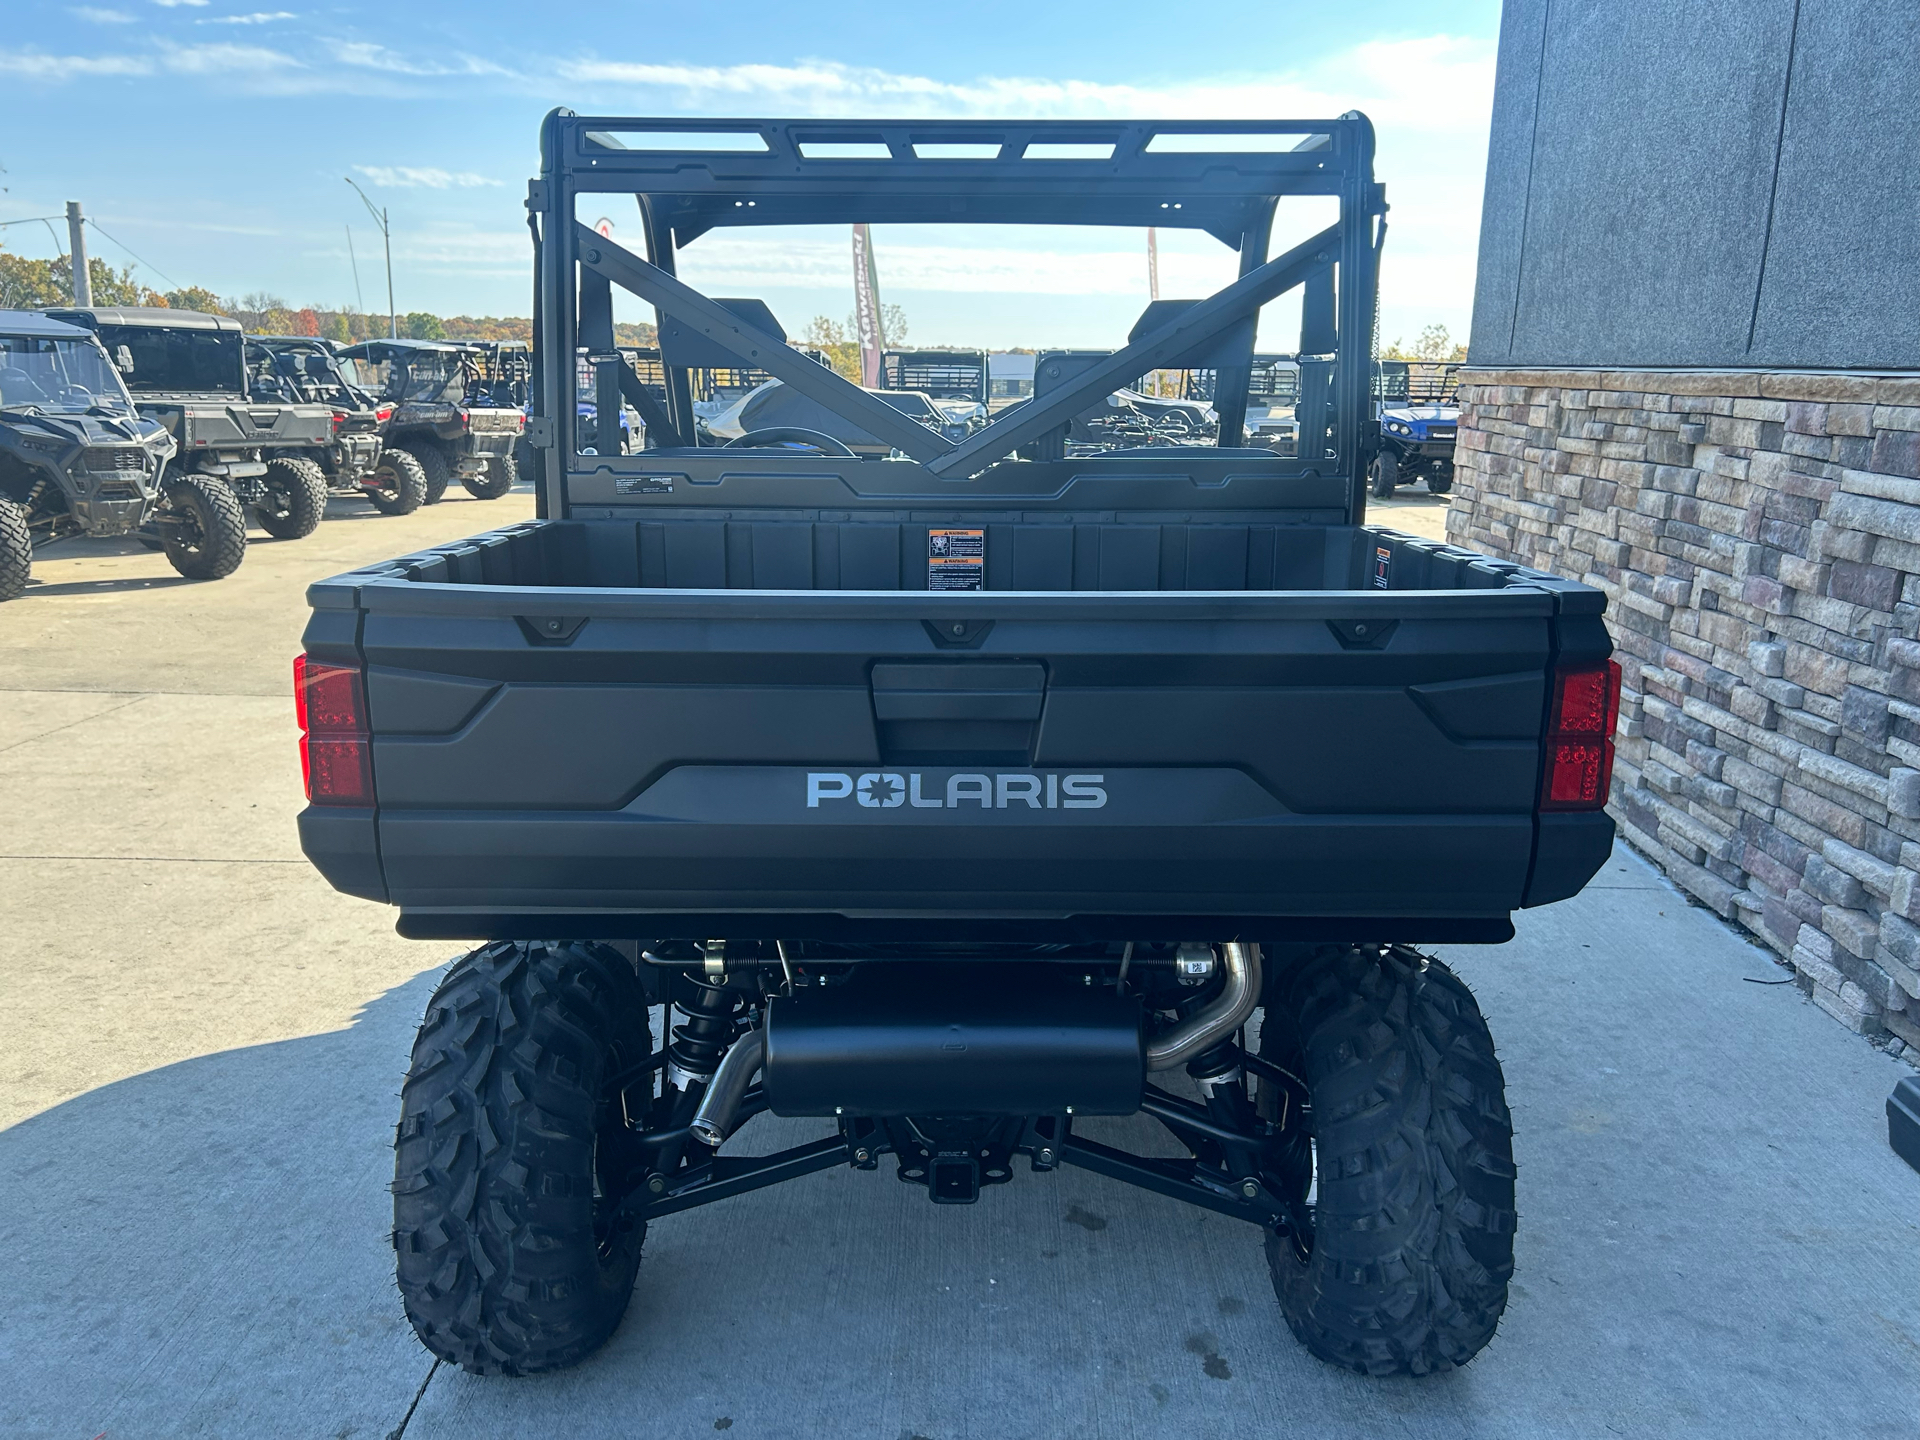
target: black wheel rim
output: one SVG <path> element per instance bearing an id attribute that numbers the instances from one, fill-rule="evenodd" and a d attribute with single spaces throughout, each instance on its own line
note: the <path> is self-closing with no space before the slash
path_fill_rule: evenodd
<path id="1" fill-rule="evenodd" d="M 1279 1121 L 1280 1128 L 1269 1140 L 1261 1170 L 1269 1189 L 1281 1200 L 1287 1211 L 1286 1239 L 1296 1260 L 1303 1265 L 1311 1258 L 1314 1241 L 1314 1219 L 1317 1202 L 1318 1157 L 1310 1096 L 1299 1098 L 1278 1086 L 1281 1110 L 1267 1119 Z M 1296 1079 L 1304 1096 L 1305 1082 L 1297 1079 L 1305 1068 L 1303 1054 L 1285 1056 L 1279 1067 Z"/>
<path id="2" fill-rule="evenodd" d="M 197 505 L 189 498 L 170 505 L 175 518 L 173 532 L 176 546 L 189 554 L 198 553 L 205 541 L 206 531 Z"/>
<path id="3" fill-rule="evenodd" d="M 592 1161 L 593 1229 L 598 1259 L 603 1266 L 613 1263 L 623 1238 L 634 1228 L 634 1221 L 623 1206 L 630 1191 L 639 1154 L 634 1142 L 636 1128 L 629 1115 L 626 1090 L 643 1079 L 651 1082 L 652 1072 L 637 1077 L 625 1074 L 630 1068 L 618 1046 L 609 1054 L 607 1074 L 616 1078 L 601 1101 Z"/>

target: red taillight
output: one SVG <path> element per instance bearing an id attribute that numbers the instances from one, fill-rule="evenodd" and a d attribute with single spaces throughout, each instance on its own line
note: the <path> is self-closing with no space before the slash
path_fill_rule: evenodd
<path id="1" fill-rule="evenodd" d="M 1606 804 L 1610 786 L 1621 683 L 1621 666 L 1610 660 L 1601 665 L 1556 670 L 1540 805 L 1541 810 L 1599 810 Z"/>
<path id="2" fill-rule="evenodd" d="M 346 411 L 336 410 L 332 412 L 332 428 L 336 434 L 340 431 L 347 419 Z"/>
<path id="3" fill-rule="evenodd" d="M 361 675 L 359 670 L 313 662 L 303 653 L 293 662 L 296 717 L 302 733 L 300 745 L 304 785 L 308 799 L 315 804 L 366 806 L 373 803 L 370 746 Z"/>
<path id="4" fill-rule="evenodd" d="M 375 417 L 378 422 L 384 423 L 390 419 L 393 413 L 393 406 L 386 406 L 375 409 Z"/>

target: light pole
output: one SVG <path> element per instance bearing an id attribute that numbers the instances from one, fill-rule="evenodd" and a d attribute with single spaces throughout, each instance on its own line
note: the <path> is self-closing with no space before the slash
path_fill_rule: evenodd
<path id="1" fill-rule="evenodd" d="M 389 301 L 390 338 L 397 338 L 397 319 L 394 302 L 391 256 L 390 231 L 385 207 L 376 208 L 358 184 L 349 177 L 344 177 L 347 183 L 354 188 L 369 212 L 381 229 L 385 251 L 387 282 Z"/>

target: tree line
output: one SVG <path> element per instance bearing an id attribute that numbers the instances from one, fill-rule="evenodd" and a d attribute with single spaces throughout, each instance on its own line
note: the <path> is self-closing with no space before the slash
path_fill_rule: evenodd
<path id="1" fill-rule="evenodd" d="M 258 292 L 227 299 L 204 287 L 192 286 L 160 291 L 135 279 L 131 265 L 116 269 L 99 258 L 90 257 L 87 267 L 95 306 L 158 307 L 225 315 L 237 319 L 250 334 L 319 336 L 344 343 L 387 337 L 389 317 L 349 308 L 292 305 L 271 293 Z M 73 271 L 69 254 L 43 260 L 20 257 L 0 248 L 0 310 L 34 310 L 71 304 Z M 426 340 L 459 339 L 532 342 L 531 318 L 459 315 L 445 316 L 418 310 L 394 318 L 401 337 Z M 655 327 L 649 324 L 616 324 L 617 344 L 646 347 L 656 344 Z"/>

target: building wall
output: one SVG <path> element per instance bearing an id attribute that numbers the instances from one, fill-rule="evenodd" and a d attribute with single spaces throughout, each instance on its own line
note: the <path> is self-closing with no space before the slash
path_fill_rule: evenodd
<path id="1" fill-rule="evenodd" d="M 1920 5 L 1854 0 L 1507 0 L 1503 18 L 1470 356 L 1476 366 L 1790 367 L 1869 371 L 1920 367 L 1920 24 Z"/>
<path id="2" fill-rule="evenodd" d="M 1608 622 L 1625 675 L 1612 811 L 1627 838 L 1698 899 L 1791 962 L 1811 997 L 1854 1031 L 1879 1036 L 1920 1064 L 1920 376 L 1874 378 L 1858 374 L 1557 371 L 1532 368 L 1468 372 L 1448 534 L 1452 542 L 1587 581 L 1609 594 Z"/>
<path id="3" fill-rule="evenodd" d="M 1920 1062 L 1920 160 L 1920 5 L 1857 0 L 1507 0 L 1502 23 L 1478 275 L 1449 536 L 1458 543 L 1585 580 L 1604 590 L 1626 687 L 1612 810 L 1625 837 L 1697 898 L 1791 962 L 1802 987 L 1839 1020 Z"/>

